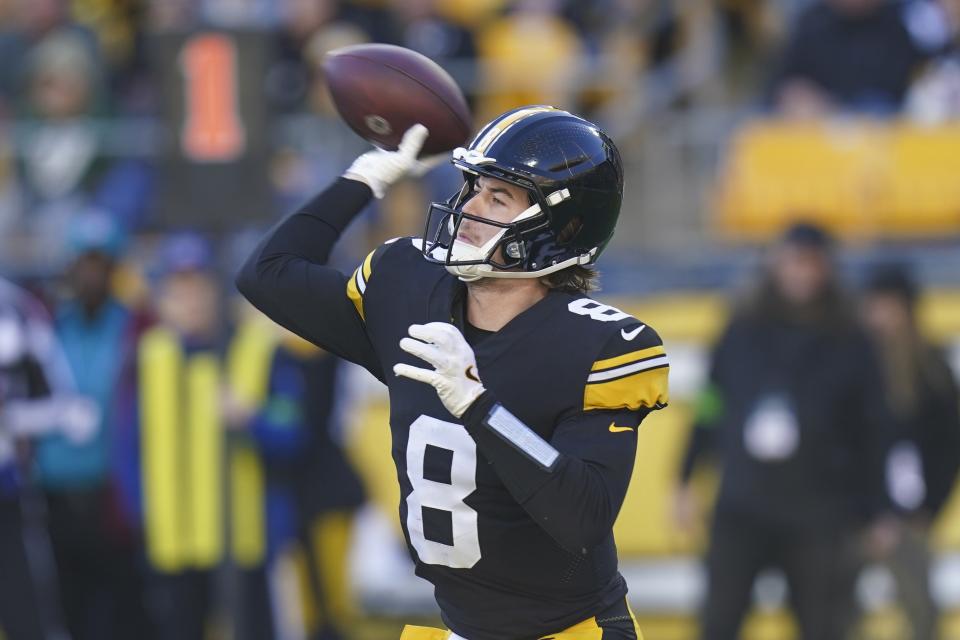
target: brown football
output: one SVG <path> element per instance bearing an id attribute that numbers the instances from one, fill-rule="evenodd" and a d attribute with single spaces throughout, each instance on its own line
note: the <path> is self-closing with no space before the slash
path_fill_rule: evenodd
<path id="1" fill-rule="evenodd" d="M 363 44 L 339 48 L 328 53 L 323 66 L 328 87 L 339 114 L 356 133 L 377 146 L 390 150 L 396 150 L 403 133 L 411 126 L 419 122 L 429 128 L 429 136 L 420 155 L 429 155 L 451 150 L 466 143 L 472 128 L 472 118 L 462 91 L 446 71 L 427 57 L 406 48 L 383 44 Z"/>

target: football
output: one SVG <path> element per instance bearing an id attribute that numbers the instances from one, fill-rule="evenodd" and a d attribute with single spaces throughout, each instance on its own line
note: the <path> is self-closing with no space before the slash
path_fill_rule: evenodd
<path id="1" fill-rule="evenodd" d="M 404 132 L 414 124 L 421 123 L 429 129 L 429 136 L 421 153 L 425 156 L 448 151 L 465 144 L 472 129 L 472 117 L 461 89 L 445 70 L 427 57 L 406 48 L 383 44 L 364 44 L 339 48 L 328 53 L 323 66 L 326 80 L 334 103 L 340 115 L 355 132 L 378 147 L 395 151 Z"/>

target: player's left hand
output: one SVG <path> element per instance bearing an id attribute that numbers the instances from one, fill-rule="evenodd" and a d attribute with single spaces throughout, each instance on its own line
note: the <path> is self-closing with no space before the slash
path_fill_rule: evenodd
<path id="1" fill-rule="evenodd" d="M 403 363 L 394 364 L 395 375 L 403 376 L 434 386 L 443 404 L 451 414 L 458 418 L 462 416 L 470 406 L 485 390 L 479 378 L 474 352 L 458 329 L 451 324 L 440 322 L 434 322 L 423 325 L 412 324 L 408 330 L 409 336 L 402 339 L 399 344 L 401 349 L 429 363 L 434 369 L 419 368 Z"/>

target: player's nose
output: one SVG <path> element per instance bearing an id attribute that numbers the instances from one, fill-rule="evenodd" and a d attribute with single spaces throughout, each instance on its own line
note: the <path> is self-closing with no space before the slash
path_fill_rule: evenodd
<path id="1" fill-rule="evenodd" d="M 465 202 L 462 207 L 462 211 L 469 214 L 482 217 L 483 213 L 483 206 L 479 194 L 476 194 Z"/>

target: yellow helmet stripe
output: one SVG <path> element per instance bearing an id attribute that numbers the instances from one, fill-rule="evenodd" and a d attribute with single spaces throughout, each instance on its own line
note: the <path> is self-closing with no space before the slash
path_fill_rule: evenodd
<path id="1" fill-rule="evenodd" d="M 558 110 L 554 107 L 546 106 L 535 106 L 519 110 L 504 117 L 489 128 L 482 138 L 474 144 L 471 148 L 484 155 L 497 139 L 510 128 L 517 123 L 530 116 L 540 113 Z"/>

